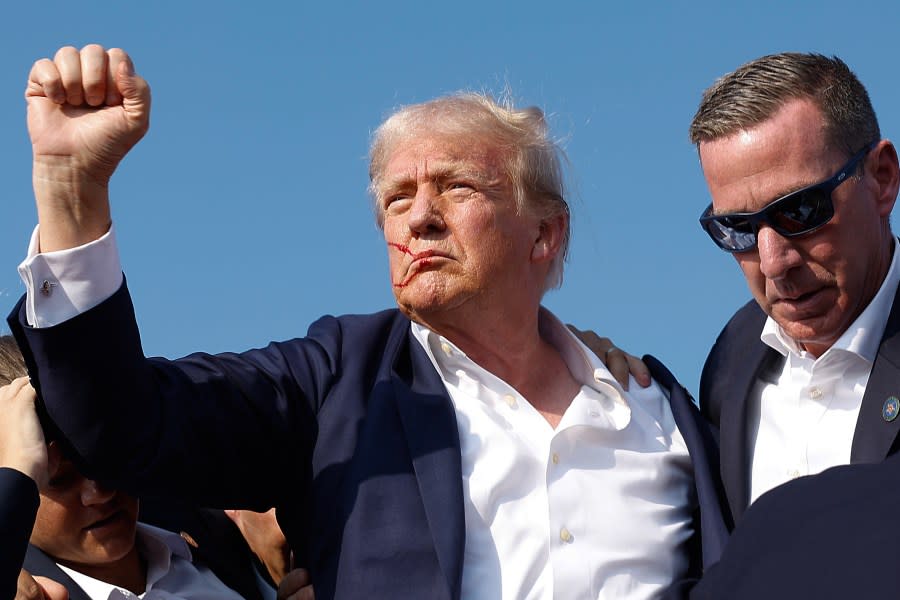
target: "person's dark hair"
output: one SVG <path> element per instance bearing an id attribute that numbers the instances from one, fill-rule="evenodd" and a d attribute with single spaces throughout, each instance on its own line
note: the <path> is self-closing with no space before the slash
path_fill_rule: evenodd
<path id="1" fill-rule="evenodd" d="M 719 79 L 705 91 L 689 130 L 691 142 L 697 145 L 733 134 L 743 129 L 748 129 L 767 121 L 790 100 L 807 98 L 814 102 L 824 117 L 825 132 L 828 142 L 850 154 L 858 151 L 867 144 L 880 139 L 879 125 L 866 89 L 845 63 L 835 56 L 829 57 L 814 53 L 780 53 L 762 57 L 747 63 Z"/>
<path id="2" fill-rule="evenodd" d="M 0 337 L 0 385 L 7 385 L 17 378 L 27 376 L 27 371 L 23 357 L 12 335 L 4 335 Z"/>

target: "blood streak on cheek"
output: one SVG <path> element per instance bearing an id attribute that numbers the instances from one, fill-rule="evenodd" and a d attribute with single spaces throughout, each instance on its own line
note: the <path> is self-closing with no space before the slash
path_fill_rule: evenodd
<path id="1" fill-rule="evenodd" d="M 392 242 L 388 242 L 388 245 L 397 248 L 401 252 L 412 256 L 413 254 L 408 246 L 401 244 Z"/>

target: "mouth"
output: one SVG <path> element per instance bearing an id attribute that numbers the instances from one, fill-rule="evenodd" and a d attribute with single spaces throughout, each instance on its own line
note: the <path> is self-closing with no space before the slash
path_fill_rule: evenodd
<path id="1" fill-rule="evenodd" d="M 804 293 L 788 296 L 782 296 L 776 299 L 773 304 L 780 305 L 784 308 L 796 312 L 804 312 L 816 309 L 825 299 L 825 293 L 830 288 L 826 287 L 822 287 Z"/>
<path id="2" fill-rule="evenodd" d="M 417 252 L 413 252 L 407 245 L 392 242 L 388 242 L 388 246 L 396 248 L 398 251 L 411 257 L 406 276 L 400 281 L 393 282 L 394 288 L 405 288 L 419 274 L 431 266 L 435 259 L 447 258 L 449 257 L 445 254 L 433 249 L 428 249 Z"/>
<path id="3" fill-rule="evenodd" d="M 782 300 L 788 302 L 801 303 L 811 298 L 821 290 L 815 290 L 808 292 L 804 293 L 791 297 L 783 297 Z"/>
<path id="4" fill-rule="evenodd" d="M 92 523 L 83 529 L 86 531 L 91 532 L 101 530 L 107 527 L 116 525 L 129 517 L 124 510 L 120 509 L 113 512 L 107 516 Z"/>
<path id="5" fill-rule="evenodd" d="M 433 249 L 428 249 L 418 252 L 413 252 L 407 245 L 392 242 L 388 242 L 388 245 L 395 248 L 402 253 L 409 255 L 412 259 L 413 262 L 423 259 L 431 258 L 436 256 L 440 257 L 445 255 Z"/>

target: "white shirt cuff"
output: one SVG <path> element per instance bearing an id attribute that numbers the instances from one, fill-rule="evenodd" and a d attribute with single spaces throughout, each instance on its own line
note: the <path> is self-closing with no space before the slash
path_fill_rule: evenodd
<path id="1" fill-rule="evenodd" d="M 113 225 L 109 231 L 98 239 L 82 246 L 59 251 L 39 253 L 39 226 L 36 226 L 32 235 L 26 259 L 19 265 L 18 271 L 26 287 L 26 318 L 30 326 L 37 328 L 48 328 L 68 320 L 96 306 L 114 294 L 122 284 L 123 276 Z"/>

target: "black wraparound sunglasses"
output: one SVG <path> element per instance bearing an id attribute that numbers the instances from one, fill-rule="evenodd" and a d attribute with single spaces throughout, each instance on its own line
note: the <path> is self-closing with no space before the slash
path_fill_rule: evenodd
<path id="1" fill-rule="evenodd" d="M 831 178 L 788 194 L 772 202 L 757 212 L 714 214 L 712 203 L 708 206 L 699 219 L 701 226 L 718 246 L 725 251 L 733 253 L 747 251 L 756 247 L 759 227 L 764 223 L 783 237 L 795 237 L 813 232 L 830 221 L 834 214 L 834 208 L 831 196 L 833 191 L 852 175 L 860 161 L 878 142 L 874 141 L 857 153 Z"/>

